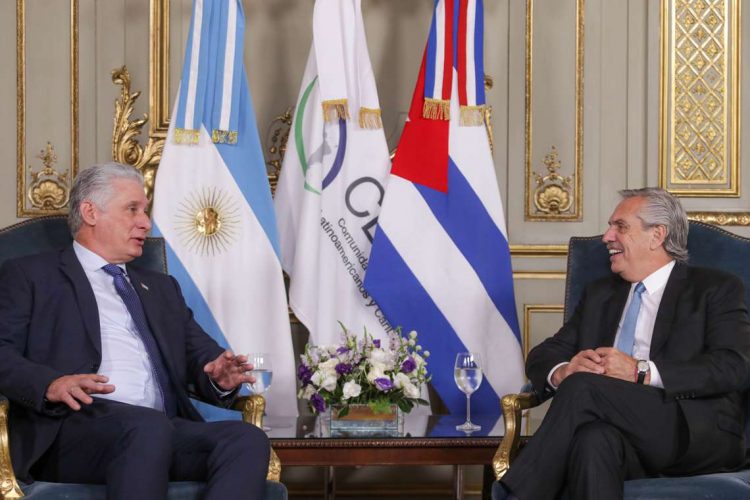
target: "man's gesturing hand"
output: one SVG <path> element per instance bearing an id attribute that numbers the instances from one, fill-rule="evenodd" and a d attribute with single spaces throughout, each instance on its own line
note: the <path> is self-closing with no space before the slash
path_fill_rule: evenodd
<path id="1" fill-rule="evenodd" d="M 609 347 L 601 347 L 596 349 L 596 353 L 600 355 L 602 359 L 602 364 L 605 370 L 605 375 L 627 381 L 634 382 L 636 370 L 636 360 L 632 357 L 622 352 L 615 348 Z M 650 380 L 646 380 L 646 384 Z"/>
<path id="2" fill-rule="evenodd" d="M 577 372 L 587 372 L 601 374 L 605 373 L 605 369 L 602 365 L 602 359 L 596 351 L 590 349 L 578 352 L 568 363 L 563 365 L 556 369 L 551 378 L 551 382 L 557 388 L 562 381 L 570 375 Z"/>
<path id="3" fill-rule="evenodd" d="M 229 391 L 233 390 L 243 383 L 254 383 L 257 379 L 248 373 L 253 369 L 252 365 L 247 362 L 247 356 L 243 355 L 234 355 L 231 350 L 227 350 L 215 359 L 204 366 L 204 371 L 221 389 Z"/>
<path id="4" fill-rule="evenodd" d="M 105 376 L 97 374 L 79 374 L 75 375 L 68 375 L 60 377 L 52 381 L 45 394 L 47 401 L 54 403 L 64 403 L 73 410 L 78 411 L 81 407 L 80 403 L 87 404 L 91 404 L 93 400 L 90 394 L 106 394 L 111 393 L 115 390 L 115 386 L 107 383 L 109 379 Z"/>

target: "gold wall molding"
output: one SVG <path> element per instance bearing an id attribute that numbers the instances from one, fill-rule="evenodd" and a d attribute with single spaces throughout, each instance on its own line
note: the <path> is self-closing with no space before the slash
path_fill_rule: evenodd
<path id="1" fill-rule="evenodd" d="M 564 306 L 560 304 L 524 304 L 524 320 L 522 330 L 524 361 L 527 357 L 530 347 L 530 322 L 533 314 L 551 313 L 563 315 L 564 311 Z"/>
<path id="2" fill-rule="evenodd" d="M 742 226 L 746 227 L 750 226 L 750 212 L 688 212 L 688 219 L 721 226 Z"/>
<path id="3" fill-rule="evenodd" d="M 39 179 L 40 172 L 35 180 L 31 166 L 26 165 L 26 13 L 26 0 L 16 0 L 16 73 L 17 161 L 17 218 L 66 213 L 67 195 L 57 191 L 51 183 L 52 176 L 43 185 L 44 179 Z M 74 179 L 78 171 L 79 157 L 79 44 L 78 40 L 79 10 L 79 0 L 70 0 L 70 139 L 70 164 L 68 168 L 69 180 Z M 40 204 L 33 202 L 34 199 L 47 201 Z M 42 193 L 39 189 L 52 189 L 46 193 Z M 62 198 L 66 199 L 63 204 L 58 203 Z M 42 171 L 49 173 L 47 167 Z M 37 185 L 31 185 L 38 180 Z"/>
<path id="4" fill-rule="evenodd" d="M 115 101 L 115 113 L 113 123 L 112 148 L 112 157 L 115 162 L 131 165 L 141 171 L 144 177 L 144 186 L 150 207 L 153 201 L 153 192 L 156 173 L 161 157 L 166 138 L 149 136 L 145 146 L 141 146 L 137 139 L 150 117 L 145 113 L 141 119 L 131 119 L 135 103 L 140 95 L 140 91 L 130 92 L 131 77 L 125 65 L 112 71 L 112 82 L 121 87 L 120 97 Z"/>
<path id="5" fill-rule="evenodd" d="M 573 170 L 569 176 L 556 173 L 562 164 L 557 157 L 556 148 L 551 145 L 545 158 L 546 169 L 550 172 L 547 176 L 539 176 L 532 171 L 534 161 L 533 154 L 533 82 L 534 10 L 534 0 L 526 0 L 525 99 L 525 221 L 582 221 L 583 116 L 584 48 L 584 22 L 585 0 L 575 0 L 576 17 L 575 36 L 575 114 Z M 553 171 L 549 170 L 551 164 L 555 165 Z"/>
<path id="6" fill-rule="evenodd" d="M 740 0 L 661 0 L 660 120 L 660 155 L 659 184 L 680 197 L 740 197 L 739 139 L 740 127 Z"/>
<path id="7" fill-rule="evenodd" d="M 566 272 L 552 271 L 514 271 L 513 276 L 514 280 L 518 279 L 535 280 L 566 280 Z"/>
<path id="8" fill-rule="evenodd" d="M 149 97 L 149 109 L 151 120 L 150 136 L 156 138 L 166 138 L 169 124 L 170 105 L 171 101 L 169 92 L 170 74 L 170 25 L 169 21 L 170 11 L 169 0 L 150 0 L 150 4 L 149 77 L 150 92 Z"/>
<path id="9" fill-rule="evenodd" d="M 510 244 L 510 251 L 512 256 L 521 257 L 543 257 L 541 258 L 567 256 L 568 249 L 568 245 L 564 244 Z"/>

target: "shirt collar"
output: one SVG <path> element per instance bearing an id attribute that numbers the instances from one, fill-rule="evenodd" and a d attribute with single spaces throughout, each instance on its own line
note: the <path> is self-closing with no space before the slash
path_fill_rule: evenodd
<path id="1" fill-rule="evenodd" d="M 74 240 L 73 244 L 73 248 L 76 255 L 83 268 L 87 272 L 96 272 L 109 263 L 104 258 L 84 246 L 77 241 Z M 116 264 L 124 271 L 126 271 L 125 264 Z"/>
<path id="2" fill-rule="evenodd" d="M 644 285 L 646 293 L 650 295 L 664 288 L 675 265 L 675 261 L 672 260 L 645 278 L 642 282 Z M 632 286 L 636 286 L 635 282 Z"/>

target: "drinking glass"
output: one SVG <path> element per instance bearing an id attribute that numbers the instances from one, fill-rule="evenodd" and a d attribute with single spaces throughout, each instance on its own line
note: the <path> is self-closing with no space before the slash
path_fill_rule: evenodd
<path id="1" fill-rule="evenodd" d="M 467 402 L 467 412 L 466 420 L 463 424 L 456 426 L 456 429 L 466 432 L 473 432 L 481 429 L 481 426 L 471 422 L 471 411 L 470 400 L 471 396 L 480 386 L 483 380 L 482 363 L 480 354 L 469 352 L 457 353 L 454 370 L 454 379 L 459 389 L 466 394 Z"/>
<path id="2" fill-rule="evenodd" d="M 264 395 L 271 386 L 273 374 L 271 358 L 270 354 L 266 353 L 251 353 L 247 355 L 248 363 L 252 364 L 253 368 L 250 374 L 255 377 L 256 382 L 251 384 L 246 384 L 253 394 Z M 264 432 L 272 430 L 264 425 L 263 428 Z"/>

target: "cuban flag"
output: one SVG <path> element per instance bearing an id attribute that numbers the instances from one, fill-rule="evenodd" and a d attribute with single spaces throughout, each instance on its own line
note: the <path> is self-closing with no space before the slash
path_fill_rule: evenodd
<path id="1" fill-rule="evenodd" d="M 453 380 L 453 369 L 456 353 L 468 351 L 481 353 L 484 359 L 484 381 L 472 398 L 472 412 L 499 414 L 499 397 L 520 390 L 524 382 L 523 360 L 513 288 L 510 254 L 504 215 L 484 120 L 483 13 L 481 0 L 438 0 L 407 123 L 398 146 L 379 219 L 365 281 L 366 288 L 384 311 L 391 324 L 418 331 L 421 344 L 431 353 L 429 361 L 433 387 L 453 414 L 466 412 L 466 399 Z"/>
<path id="2" fill-rule="evenodd" d="M 276 221 L 249 89 L 243 65 L 244 14 L 240 0 L 195 0 L 180 86 L 155 184 L 153 212 L 154 233 L 166 238 L 168 268 L 178 281 L 198 323 L 222 345 L 239 354 L 271 353 L 273 384 L 266 395 L 268 414 L 297 415 L 295 372 L 287 305 L 280 261 Z M 209 419 L 242 418 L 239 413 L 199 404 L 200 411 Z"/>
<path id="3" fill-rule="evenodd" d="M 292 310 L 310 332 L 310 341 L 315 344 L 330 345 L 340 342 L 341 330 L 340 322 L 353 332 L 362 334 L 365 330 L 377 338 L 385 339 L 391 328 L 382 311 L 364 288 L 364 278 L 368 265 L 371 245 L 390 168 L 390 159 L 381 119 L 377 91 L 367 48 L 360 0 L 316 0 L 313 16 L 313 42 L 302 81 L 275 199 L 280 235 L 283 267 L 290 277 L 289 300 Z"/>

